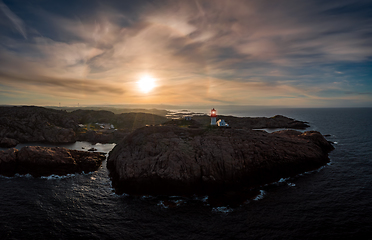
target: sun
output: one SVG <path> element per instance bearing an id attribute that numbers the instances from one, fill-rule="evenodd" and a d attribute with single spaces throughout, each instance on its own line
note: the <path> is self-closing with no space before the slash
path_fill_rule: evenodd
<path id="1" fill-rule="evenodd" d="M 151 91 L 155 86 L 155 79 L 149 76 L 143 76 L 137 83 L 140 91 L 144 93 L 147 93 Z"/>

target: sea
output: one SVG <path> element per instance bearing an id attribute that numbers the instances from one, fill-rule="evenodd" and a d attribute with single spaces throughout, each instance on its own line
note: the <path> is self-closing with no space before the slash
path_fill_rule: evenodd
<path id="1" fill-rule="evenodd" d="M 239 107 L 239 109 L 217 109 L 219 114 L 254 117 L 259 116 L 273 116 L 278 114 L 308 122 L 312 126 L 306 130 L 316 130 L 327 136 L 327 140 L 333 141 L 335 149 L 329 154 L 330 163 L 318 169 L 257 188 L 258 195 L 247 200 L 238 206 L 214 206 L 209 204 L 207 196 L 136 196 L 125 194 L 117 195 L 112 187 L 105 160 L 99 170 L 87 173 L 35 178 L 29 175 L 17 175 L 13 177 L 0 177 L 0 239 L 167 239 L 372 239 L 372 108 L 292 109 L 286 108 L 264 109 Z M 85 150 L 94 147 L 99 151 L 108 153 L 115 144 L 91 144 L 83 141 L 72 144 L 57 145 L 72 149 Z M 55 145 L 33 143 L 33 145 L 51 146 Z M 17 148 L 32 144 L 19 144 Z"/>

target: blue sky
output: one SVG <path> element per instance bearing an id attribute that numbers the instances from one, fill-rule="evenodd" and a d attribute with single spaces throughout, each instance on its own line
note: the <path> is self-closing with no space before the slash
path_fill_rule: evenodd
<path id="1" fill-rule="evenodd" d="M 206 1 L 197 0 L 191 1 L 49 1 L 45 0 L 23 1 L 18 0 L 12 1 L 0 0 L 0 104 L 68 105 L 129 104 L 208 105 L 212 104 L 301 107 L 372 107 L 372 1 L 226 1 L 222 0 Z M 155 87 L 150 91 L 142 92 L 137 82 L 145 76 L 155 80 Z"/>

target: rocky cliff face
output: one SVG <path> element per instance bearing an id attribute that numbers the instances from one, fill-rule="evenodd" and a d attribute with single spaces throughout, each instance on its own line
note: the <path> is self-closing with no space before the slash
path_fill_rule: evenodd
<path id="1" fill-rule="evenodd" d="M 252 187 L 279 180 L 279 179 L 317 168 L 325 164 L 329 161 L 327 153 L 334 148 L 323 137 L 319 132 L 310 131 L 303 133 L 294 130 L 276 132 L 271 134 L 261 131 L 230 129 L 191 129 L 165 126 L 159 127 L 153 126 L 138 129 L 123 140 L 110 152 L 107 165 L 115 188 L 119 192 L 150 194 L 179 194 L 210 193 L 238 189 L 244 187 Z"/>
<path id="2" fill-rule="evenodd" d="M 12 176 L 16 173 L 23 174 L 30 174 L 37 177 L 42 176 L 47 176 L 52 174 L 63 175 L 71 173 L 89 172 L 97 170 L 101 165 L 102 162 L 105 158 L 105 154 L 94 152 L 86 152 L 57 147 L 47 148 L 49 147 L 32 146 L 24 147 L 19 151 L 13 148 L 5 151 L 0 151 L 0 174 L 7 176 Z"/>
<path id="3" fill-rule="evenodd" d="M 4 137 L 16 140 L 20 142 L 45 142 L 58 143 L 75 142 L 76 138 L 74 130 L 77 128 L 77 121 L 66 113 L 66 112 L 30 106 L 31 107 L 0 107 L 0 137 Z"/>

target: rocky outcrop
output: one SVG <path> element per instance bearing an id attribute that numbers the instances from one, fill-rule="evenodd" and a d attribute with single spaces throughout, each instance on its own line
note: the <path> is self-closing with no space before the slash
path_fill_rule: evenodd
<path id="1" fill-rule="evenodd" d="M 275 132 L 270 134 L 263 131 L 213 128 L 215 129 L 192 129 L 169 126 L 152 126 L 139 129 L 129 135 L 110 152 L 107 164 L 114 187 L 118 193 L 163 194 L 177 194 L 214 193 L 229 190 L 236 190 L 248 187 L 253 187 L 276 181 L 282 178 L 318 168 L 329 161 L 328 154 L 334 147 L 318 132 L 310 131 L 303 133 L 294 130 Z"/>
<path id="2" fill-rule="evenodd" d="M 105 154 L 96 152 L 87 152 L 74 150 L 58 147 L 52 147 L 52 148 L 36 146 L 27 146 L 29 147 L 24 147 L 19 151 L 13 148 L 5 151 L 0 151 L 0 174 L 7 176 L 13 176 L 15 173 L 24 174 L 28 173 L 36 177 L 43 176 L 48 176 L 53 174 L 60 175 L 65 175 L 71 173 L 89 172 L 97 170 L 100 167 L 102 162 L 105 158 Z"/>
<path id="3" fill-rule="evenodd" d="M 9 138 L 4 137 L 4 139 L 3 137 L 0 141 L 0 147 L 10 148 L 11 147 L 15 147 L 19 142 L 17 140 Z"/>
<path id="4" fill-rule="evenodd" d="M 4 137 L 14 139 L 20 142 L 41 142 L 60 143 L 75 142 L 76 138 L 74 130 L 77 128 L 77 122 L 64 111 L 60 111 L 31 106 L 25 107 L 0 107 L 0 137 Z"/>
<path id="5" fill-rule="evenodd" d="M 305 129 L 309 126 L 307 122 L 299 121 L 285 116 L 279 115 L 272 117 L 243 117 L 227 116 L 219 115 L 216 119 L 224 119 L 231 127 L 245 129 L 253 129 L 274 128 L 278 128 L 301 129 Z M 210 125 L 210 116 L 196 116 L 192 118 L 204 125 Z"/>

